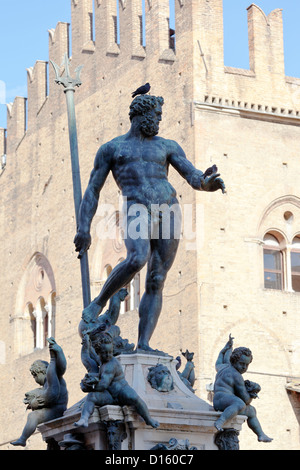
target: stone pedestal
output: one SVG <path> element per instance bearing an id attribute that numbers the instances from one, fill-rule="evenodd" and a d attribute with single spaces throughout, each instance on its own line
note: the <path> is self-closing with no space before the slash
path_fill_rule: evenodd
<path id="1" fill-rule="evenodd" d="M 146 403 L 152 417 L 161 424 L 157 429 L 148 426 L 132 407 L 123 407 L 110 405 L 95 409 L 94 413 L 90 418 L 88 428 L 75 428 L 74 423 L 79 420 L 84 399 L 67 410 L 63 417 L 40 425 L 38 429 L 42 434 L 44 440 L 49 443 L 50 448 L 58 447 L 63 448 L 81 442 L 86 449 L 105 450 L 149 450 L 163 448 L 171 450 L 179 449 L 216 450 L 220 448 L 215 444 L 216 431 L 214 424 L 220 413 L 214 411 L 211 406 L 194 394 L 183 382 L 176 371 L 176 361 L 170 356 L 143 354 L 122 355 L 118 357 L 123 367 L 126 379 L 130 385 Z M 153 387 L 148 380 L 149 370 L 158 364 L 165 366 L 170 372 L 172 385 L 168 391 L 160 391 Z M 237 436 L 246 417 L 238 416 L 225 427 Z"/>

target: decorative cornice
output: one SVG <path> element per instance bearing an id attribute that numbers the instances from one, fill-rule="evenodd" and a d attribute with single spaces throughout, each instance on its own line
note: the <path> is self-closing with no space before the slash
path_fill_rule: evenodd
<path id="1" fill-rule="evenodd" d="M 300 115 L 299 111 L 283 108 L 276 106 L 264 106 L 246 102 L 247 101 L 231 100 L 219 97 L 206 95 L 203 101 L 194 100 L 194 105 L 195 109 L 200 109 L 212 112 L 216 112 L 241 117 L 247 117 L 253 119 L 264 120 L 276 122 L 282 122 L 286 124 L 292 124 L 300 127 Z"/>

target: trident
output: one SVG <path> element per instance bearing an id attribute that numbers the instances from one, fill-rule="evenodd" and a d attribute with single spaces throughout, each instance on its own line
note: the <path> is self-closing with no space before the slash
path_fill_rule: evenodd
<path id="1" fill-rule="evenodd" d="M 68 117 L 69 135 L 72 168 L 73 190 L 74 203 L 75 207 L 76 226 L 78 226 L 80 203 L 81 205 L 82 197 L 81 184 L 79 163 L 77 134 L 74 97 L 75 87 L 79 87 L 81 85 L 80 74 L 83 66 L 78 66 L 75 71 L 76 75 L 75 79 L 71 78 L 69 68 L 69 60 L 66 53 L 64 56 L 64 75 L 60 77 L 60 69 L 54 62 L 50 60 L 55 72 L 55 82 L 64 86 L 64 91 L 66 96 Z M 91 302 L 90 287 L 89 273 L 88 256 L 86 251 L 80 259 L 81 275 L 82 286 L 83 304 L 84 308 L 88 306 Z"/>

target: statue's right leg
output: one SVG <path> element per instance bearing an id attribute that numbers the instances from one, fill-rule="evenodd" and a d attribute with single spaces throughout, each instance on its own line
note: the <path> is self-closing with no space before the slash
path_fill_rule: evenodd
<path id="1" fill-rule="evenodd" d="M 113 404 L 114 402 L 112 397 L 108 391 L 101 392 L 92 392 L 88 393 L 84 403 L 80 420 L 73 424 L 77 427 L 88 427 L 88 423 L 90 416 L 94 413 L 95 406 L 99 406 L 99 407 L 107 405 Z"/>
<path id="2" fill-rule="evenodd" d="M 138 343 L 137 348 L 141 351 L 153 351 L 153 349 L 148 345 L 156 326 L 162 309 L 163 291 L 164 283 L 168 273 L 174 261 L 177 251 L 179 240 L 175 238 L 165 239 L 152 240 L 151 245 L 151 255 L 148 263 L 145 290 L 140 303 L 139 312 Z"/>
<path id="3" fill-rule="evenodd" d="M 239 398 L 233 395 L 231 395 L 220 393 L 217 399 L 219 405 L 215 409 L 223 412 L 216 421 L 214 425 L 218 431 L 223 431 L 223 425 L 228 421 L 232 419 L 239 414 L 242 414 L 246 407 L 246 404 Z M 214 399 L 214 407 L 216 402 Z"/>

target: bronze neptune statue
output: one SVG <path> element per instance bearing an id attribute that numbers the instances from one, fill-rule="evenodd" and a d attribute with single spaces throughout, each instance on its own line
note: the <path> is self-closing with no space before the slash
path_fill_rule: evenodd
<path id="1" fill-rule="evenodd" d="M 91 245 L 90 226 L 97 209 L 100 193 L 109 174 L 111 171 L 126 203 L 126 224 L 124 239 L 128 256 L 112 270 L 100 293 L 83 311 L 83 318 L 88 320 L 97 318 L 110 298 L 123 287 L 127 285 L 140 270 L 147 264 L 146 288 L 139 307 L 139 324 L 137 350 L 153 352 L 149 345 L 149 341 L 156 327 L 162 307 L 162 293 L 167 274 L 173 263 L 179 243 L 178 228 L 171 217 L 168 236 L 161 236 L 163 222 L 161 216 L 151 217 L 154 207 L 166 206 L 168 208 L 178 205 L 175 190 L 168 180 L 168 169 L 171 164 L 193 189 L 210 192 L 220 190 L 225 193 L 225 185 L 214 167 L 212 172 L 204 173 L 193 166 L 177 142 L 157 136 L 162 115 L 163 98 L 150 95 L 141 95 L 135 97 L 130 106 L 130 115 L 131 127 L 126 134 L 115 138 L 101 146 L 97 152 L 91 176 L 80 207 L 78 230 L 74 242 L 80 259 Z M 142 211 L 144 215 L 144 228 L 139 237 L 133 237 L 130 231 Z"/>

